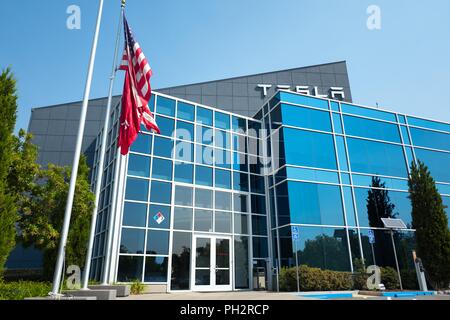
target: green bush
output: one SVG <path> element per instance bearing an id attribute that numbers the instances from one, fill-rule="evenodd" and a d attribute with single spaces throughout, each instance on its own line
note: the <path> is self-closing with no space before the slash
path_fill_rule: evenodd
<path id="1" fill-rule="evenodd" d="M 140 281 L 136 280 L 131 284 L 131 286 L 130 291 L 132 295 L 139 295 L 143 293 L 145 289 L 145 287 Z"/>
<path id="2" fill-rule="evenodd" d="M 20 281 L 18 282 L 0 282 L 0 300 L 22 300 L 26 298 L 33 297 L 46 297 L 51 290 L 51 283 L 41 282 Z"/>
<path id="3" fill-rule="evenodd" d="M 323 270 L 302 265 L 299 268 L 299 275 L 300 291 L 338 291 L 351 290 L 353 286 L 352 276 L 351 273 Z M 280 273 L 280 290 L 287 291 L 297 291 L 297 277 L 296 268 L 283 268 Z"/>
<path id="4" fill-rule="evenodd" d="M 400 289 L 399 279 L 398 278 L 398 274 L 396 270 L 390 267 L 381 267 L 381 283 L 385 285 L 386 290 L 396 290 Z"/>
<path id="5" fill-rule="evenodd" d="M 419 290 L 419 286 L 417 278 L 416 270 L 414 269 L 409 269 L 405 270 L 401 270 L 401 274 L 403 287 L 406 290 Z"/>

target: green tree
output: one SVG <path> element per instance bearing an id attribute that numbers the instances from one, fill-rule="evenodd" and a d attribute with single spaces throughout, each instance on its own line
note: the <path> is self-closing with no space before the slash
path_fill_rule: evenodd
<path id="1" fill-rule="evenodd" d="M 15 245 L 16 229 L 16 223 L 18 219 L 15 203 L 15 198 L 13 193 L 8 189 L 7 178 L 12 162 L 12 157 L 13 133 L 16 121 L 17 107 L 16 82 L 9 69 L 5 69 L 0 76 L 0 273 L 2 272 L 8 257 Z"/>
<path id="2" fill-rule="evenodd" d="M 430 278 L 435 288 L 447 288 L 450 281 L 450 232 L 448 226 L 448 220 L 442 200 L 430 171 L 424 163 L 419 161 L 417 165 L 414 161 L 411 166 L 411 174 L 409 180 L 409 197 L 411 201 L 412 207 L 413 228 L 416 230 L 417 250 L 418 255 L 422 260 Z"/>
<path id="3" fill-rule="evenodd" d="M 39 175 L 39 180 L 29 195 L 20 221 L 21 239 L 25 245 L 34 245 L 43 251 L 44 257 L 44 277 L 50 280 L 53 273 L 56 259 L 56 255 L 60 239 L 60 233 L 62 228 L 71 172 L 70 167 L 61 167 L 50 164 L 47 170 L 42 170 Z M 89 234 L 90 220 L 94 205 L 94 194 L 90 191 L 88 178 L 89 170 L 84 156 L 82 156 L 78 172 L 73 209 L 72 208 L 71 224 L 65 253 L 66 265 L 73 265 L 84 266 Z"/>

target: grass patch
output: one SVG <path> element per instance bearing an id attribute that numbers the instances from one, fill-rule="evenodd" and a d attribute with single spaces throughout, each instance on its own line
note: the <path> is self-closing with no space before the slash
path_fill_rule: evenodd
<path id="1" fill-rule="evenodd" d="M 46 297 L 51 290 L 51 283 L 43 282 L 21 281 L 16 282 L 0 282 L 0 300 L 22 300 L 26 298 L 35 297 Z"/>

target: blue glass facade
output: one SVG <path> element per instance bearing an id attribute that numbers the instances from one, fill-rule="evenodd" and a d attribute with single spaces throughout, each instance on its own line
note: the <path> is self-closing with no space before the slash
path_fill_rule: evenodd
<path id="1" fill-rule="evenodd" d="M 364 259 L 369 262 L 390 266 L 394 263 L 391 245 L 386 239 L 386 230 L 374 222 L 367 200 L 372 192 L 387 191 L 391 202 L 395 205 L 394 214 L 411 227 L 411 207 L 408 197 L 407 181 L 410 162 L 420 159 L 428 165 L 437 182 L 445 204 L 450 205 L 450 125 L 366 107 L 279 90 L 253 119 L 155 93 L 151 106 L 163 134 L 157 135 L 143 130 L 127 157 L 122 159 L 118 177 L 115 242 L 112 248 L 111 278 L 118 282 L 128 282 L 137 279 L 149 284 L 166 284 L 169 290 L 194 290 L 197 284 L 205 280 L 205 270 L 198 264 L 206 247 L 199 251 L 199 237 L 211 236 L 215 239 L 229 239 L 229 253 L 232 259 L 231 272 L 229 283 L 231 289 L 249 289 L 253 288 L 252 273 L 255 266 L 264 266 L 269 277 L 273 266 L 293 266 L 298 252 L 298 263 L 332 270 L 353 271 L 355 259 Z M 411 268 L 410 248 L 414 247 L 414 229 L 395 234 L 401 269 Z M 106 238 L 105 225 L 99 226 L 95 244 L 104 243 Z M 291 238 L 291 226 L 299 226 L 301 238 L 294 243 Z M 376 243 L 373 251 L 368 240 L 369 229 L 375 230 Z M 373 178 L 379 178 L 384 187 L 372 188 Z M 104 255 L 98 254 L 93 261 L 100 266 Z M 93 268 L 93 277 L 99 277 L 101 267 Z M 114 175 L 109 174 L 108 181 L 114 180 Z M 111 201 L 101 209 L 108 210 Z M 117 162 L 112 154 L 111 165 Z"/>

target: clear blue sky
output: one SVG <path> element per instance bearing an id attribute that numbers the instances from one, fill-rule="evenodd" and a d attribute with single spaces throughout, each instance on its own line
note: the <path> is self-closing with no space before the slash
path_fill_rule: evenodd
<path id="1" fill-rule="evenodd" d="M 153 86 L 156 88 L 330 62 L 347 59 L 354 102 L 373 106 L 377 102 L 384 108 L 450 122 L 450 104 L 448 94 L 450 87 L 450 0 L 412 1 L 406 0 L 204 0 L 128 0 L 127 17 L 154 70 Z M 31 108 L 74 101 L 82 99 L 98 1 L 92 0 L 3 0 L 0 15 L 0 68 L 11 66 L 17 78 L 20 100 L 17 128 L 27 128 Z M 106 0 L 91 97 L 107 96 L 108 81 L 113 55 L 114 40 L 121 0 Z M 382 30 L 370 31 L 366 28 L 367 6 L 375 4 L 381 8 Z M 81 30 L 66 29 L 67 7 L 73 4 L 81 6 Z M 120 95 L 122 87 L 122 78 L 118 78 L 114 92 Z"/>

